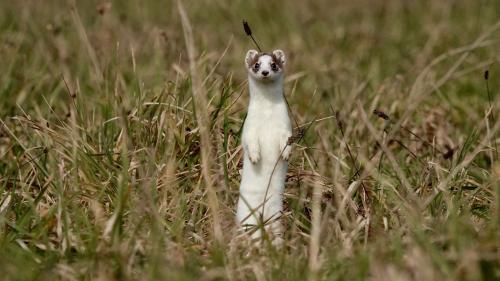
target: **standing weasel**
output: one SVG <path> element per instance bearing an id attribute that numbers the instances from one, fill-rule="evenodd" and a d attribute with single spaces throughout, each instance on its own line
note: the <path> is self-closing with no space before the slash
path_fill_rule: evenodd
<path id="1" fill-rule="evenodd" d="M 251 233 L 252 238 L 259 238 L 261 234 L 260 226 L 265 225 L 265 229 L 272 235 L 281 240 L 282 228 L 279 218 L 281 214 L 285 179 L 288 167 L 287 161 L 291 152 L 291 147 L 288 143 L 288 139 L 292 136 L 292 129 L 284 94 L 283 87 L 285 56 L 283 50 L 276 50 L 271 53 L 260 53 L 255 50 L 249 50 L 246 55 L 245 62 L 248 73 L 248 80 L 250 99 L 247 116 L 243 127 L 242 138 L 244 153 L 243 170 L 240 188 L 240 195 L 237 208 L 237 219 L 240 225 Z"/>

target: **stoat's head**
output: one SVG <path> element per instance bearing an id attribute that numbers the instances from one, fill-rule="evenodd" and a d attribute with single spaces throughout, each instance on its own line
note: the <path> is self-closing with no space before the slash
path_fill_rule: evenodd
<path id="1" fill-rule="evenodd" d="M 249 50 L 246 55 L 245 61 L 246 65 L 248 71 L 250 76 L 257 80 L 264 82 L 272 82 L 283 76 L 285 61 L 285 56 L 283 50 L 275 50 L 271 53 L 260 53 L 255 50 Z"/>

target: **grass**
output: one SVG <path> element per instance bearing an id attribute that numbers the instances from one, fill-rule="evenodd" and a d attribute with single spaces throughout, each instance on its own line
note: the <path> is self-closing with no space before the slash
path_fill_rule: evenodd
<path id="1" fill-rule="evenodd" d="M 341 0 L 331 1 L 181 1 L 107 1 L 44 1 L 2 1 L 0 5 L 0 272 L 3 280 L 500 280 L 500 185 L 498 93 L 500 86 L 500 6 L 498 1 L 396 1 Z M 288 56 L 286 92 L 293 114 L 302 128 L 309 127 L 303 139 L 295 145 L 287 179 L 284 248 L 276 249 L 267 244 L 253 252 L 234 239 L 234 211 L 238 193 L 242 155 L 240 134 L 248 100 L 243 56 L 254 45 L 242 30 L 242 19 L 248 20 L 262 49 L 283 48 Z"/>

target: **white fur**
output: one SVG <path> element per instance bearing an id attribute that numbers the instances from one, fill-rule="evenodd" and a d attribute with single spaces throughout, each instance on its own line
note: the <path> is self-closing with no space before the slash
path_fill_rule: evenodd
<path id="1" fill-rule="evenodd" d="M 259 59 L 260 67 L 259 71 L 254 72 L 249 64 L 254 56 L 258 54 L 254 49 L 247 52 L 246 60 L 250 98 L 247 116 L 243 127 L 242 140 L 244 152 L 243 172 L 240 187 L 240 195 L 237 210 L 237 219 L 241 226 L 251 232 L 254 239 L 261 236 L 261 231 L 251 226 L 261 227 L 264 221 L 265 229 L 275 237 L 281 236 L 282 228 L 279 218 L 281 214 L 285 179 L 288 166 L 287 161 L 291 151 L 291 146 L 287 144 L 292 134 L 292 129 L 285 100 L 283 96 L 283 69 L 277 72 L 271 70 L 272 56 L 263 54 Z M 285 59 L 283 51 L 277 50 L 272 53 L 279 59 L 284 67 Z M 261 73 L 265 71 L 270 72 L 266 78 Z"/>

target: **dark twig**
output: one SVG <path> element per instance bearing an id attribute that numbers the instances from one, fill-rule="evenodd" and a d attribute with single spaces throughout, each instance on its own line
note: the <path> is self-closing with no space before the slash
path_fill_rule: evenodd
<path id="1" fill-rule="evenodd" d="M 333 107 L 330 106 L 332 113 L 334 113 L 336 117 L 336 122 L 338 127 L 340 131 L 350 159 L 355 170 L 355 173 L 353 177 L 354 178 L 358 177 L 359 179 L 360 173 L 360 168 L 358 168 L 356 161 L 351 151 L 350 147 L 345 139 L 345 135 L 343 126 L 342 121 L 340 118 L 340 116 L 339 112 L 334 110 Z M 362 200 L 365 213 L 365 217 L 370 211 L 370 199 L 367 192 L 367 189 L 362 179 L 360 179 L 360 183 L 362 188 L 363 195 Z"/>
<path id="2" fill-rule="evenodd" d="M 496 123 L 495 118 L 492 101 L 491 95 L 489 87 L 489 70 L 487 70 L 484 72 L 484 76 L 486 87 L 486 88 L 488 99 L 490 110 L 489 108 L 490 113 L 487 118 L 490 119 L 491 116 L 491 123 L 494 124 Z M 497 143 L 498 142 L 494 141 L 495 149 L 495 156 L 497 157 L 493 157 L 492 161 L 493 160 L 496 158 L 498 158 L 498 150 Z"/>
<path id="3" fill-rule="evenodd" d="M 396 143 L 405 150 L 414 158 L 418 160 L 422 165 L 425 165 L 425 162 L 417 155 L 410 149 L 399 140 L 394 138 L 388 141 L 391 142 L 391 141 Z"/>
<path id="4" fill-rule="evenodd" d="M 424 144 L 432 148 L 437 151 L 442 155 L 444 159 L 449 159 L 453 157 L 453 148 L 447 148 L 446 152 L 441 150 L 435 146 L 435 145 L 424 139 L 412 131 L 408 128 L 402 125 L 400 125 L 401 128 L 416 138 Z M 387 114 L 382 111 L 375 109 L 373 112 L 374 115 L 378 116 L 378 117 L 387 121 L 391 124 L 395 124 L 396 122 L 391 119 Z"/>
<path id="5" fill-rule="evenodd" d="M 289 103 L 285 94 L 284 92 L 283 95 L 283 96 L 287 106 L 289 114 L 290 114 L 294 122 L 297 129 L 299 128 L 299 126 L 297 120 L 294 115 L 292 111 Z"/>
<path id="6" fill-rule="evenodd" d="M 259 52 L 263 52 L 262 51 L 259 45 L 256 41 L 252 34 L 251 28 L 246 20 L 243 20 L 243 27 L 246 34 L 246 35 L 250 37 L 256 46 L 259 51 Z"/>

